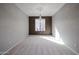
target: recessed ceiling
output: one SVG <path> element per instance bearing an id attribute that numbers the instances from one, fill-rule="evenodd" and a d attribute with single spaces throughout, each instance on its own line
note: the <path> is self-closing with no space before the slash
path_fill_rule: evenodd
<path id="1" fill-rule="evenodd" d="M 63 8 L 64 3 L 16 3 L 16 6 L 23 11 L 26 15 L 31 16 L 39 16 L 41 14 L 43 16 L 53 16 L 62 6 Z"/>

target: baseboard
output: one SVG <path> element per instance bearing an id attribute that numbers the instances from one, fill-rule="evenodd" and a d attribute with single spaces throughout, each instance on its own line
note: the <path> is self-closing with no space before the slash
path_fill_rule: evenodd
<path id="1" fill-rule="evenodd" d="M 5 54 L 9 53 L 10 49 L 11 50 L 22 42 L 26 39 L 26 38 L 22 40 L 21 40 L 14 45 L 6 51 L 1 54 L 2 55 L 7 55 Z M 27 35 L 27 37 L 28 37 L 28 36 Z"/>
<path id="2" fill-rule="evenodd" d="M 67 45 L 64 45 L 74 53 L 77 55 L 79 55 L 79 53 Z"/>

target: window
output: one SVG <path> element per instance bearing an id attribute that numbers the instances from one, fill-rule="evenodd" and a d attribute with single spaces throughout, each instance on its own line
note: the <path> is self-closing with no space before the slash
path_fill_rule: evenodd
<path id="1" fill-rule="evenodd" d="M 42 17 L 36 16 L 29 16 L 29 35 L 52 35 L 52 16 L 40 16 Z"/>
<path id="2" fill-rule="evenodd" d="M 35 31 L 45 31 L 45 19 L 40 19 L 42 20 L 38 19 L 35 19 Z"/>

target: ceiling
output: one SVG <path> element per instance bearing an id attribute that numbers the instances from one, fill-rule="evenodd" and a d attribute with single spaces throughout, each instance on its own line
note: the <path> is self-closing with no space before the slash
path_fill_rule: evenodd
<path id="1" fill-rule="evenodd" d="M 16 3 L 15 5 L 27 15 L 30 16 L 39 16 L 41 14 L 43 16 L 53 16 L 58 10 L 64 6 L 64 3 Z"/>

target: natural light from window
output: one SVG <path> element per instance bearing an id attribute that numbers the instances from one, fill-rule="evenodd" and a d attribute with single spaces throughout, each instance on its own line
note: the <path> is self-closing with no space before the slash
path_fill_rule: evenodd
<path id="1" fill-rule="evenodd" d="M 58 31 L 56 27 L 55 30 L 55 37 L 51 36 L 41 36 L 39 37 L 47 40 L 48 40 L 52 42 L 54 42 L 58 44 L 64 45 L 64 43 L 61 37 L 60 36 L 59 32 Z"/>
<path id="2" fill-rule="evenodd" d="M 35 31 L 45 31 L 45 19 L 35 19 Z"/>

